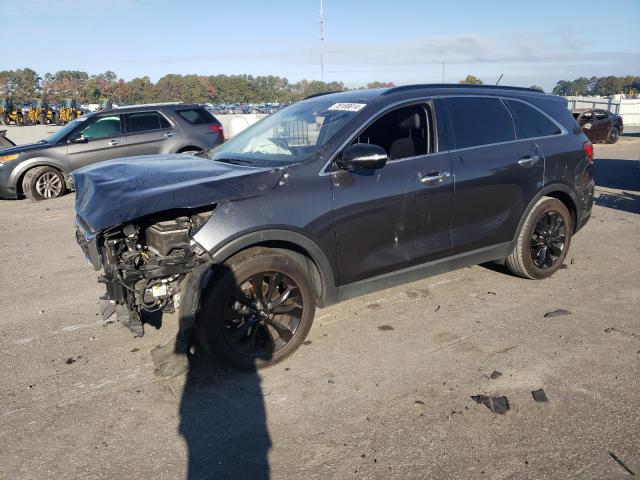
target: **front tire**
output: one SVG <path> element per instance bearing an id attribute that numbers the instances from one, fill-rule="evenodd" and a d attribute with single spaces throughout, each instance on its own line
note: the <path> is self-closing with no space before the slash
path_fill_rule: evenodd
<path id="1" fill-rule="evenodd" d="M 197 320 L 197 336 L 200 344 L 208 354 L 231 366 L 244 370 L 261 368 L 275 364 L 293 353 L 302 343 L 311 327 L 315 312 L 315 295 L 306 270 L 296 259 L 281 251 L 261 248 L 252 248 L 239 254 L 218 267 L 204 294 L 203 306 Z"/>
<path id="2" fill-rule="evenodd" d="M 27 198 L 33 201 L 40 201 L 59 197 L 65 192 L 65 185 L 64 178 L 61 172 L 53 167 L 45 166 L 30 169 L 25 175 L 22 182 L 22 188 L 24 193 Z"/>
<path id="3" fill-rule="evenodd" d="M 573 229 L 571 216 L 566 206 L 560 200 L 550 197 L 541 197 L 528 214 L 517 240 L 516 246 L 510 256 L 506 258 L 506 265 L 512 273 L 521 277 L 531 279 L 542 279 L 547 278 L 557 271 L 564 261 L 570 245 Z"/>

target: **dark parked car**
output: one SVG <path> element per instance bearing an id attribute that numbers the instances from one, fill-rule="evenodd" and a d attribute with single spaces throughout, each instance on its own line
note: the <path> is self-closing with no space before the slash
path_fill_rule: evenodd
<path id="1" fill-rule="evenodd" d="M 522 88 L 451 85 L 426 85 L 328 94 L 306 99 L 272 114 L 216 149 L 209 158 L 161 156 L 119 160 L 75 171 L 78 240 L 105 285 L 104 316 L 114 313 L 138 335 L 143 334 L 141 316 L 145 311 L 179 309 L 179 333 L 164 353 L 184 352 L 195 339 L 208 352 L 237 367 L 261 367 L 282 360 L 301 344 L 310 328 L 315 310 L 362 294 L 482 262 L 501 261 L 515 274 L 530 279 L 546 279 L 562 266 L 574 234 L 589 220 L 593 200 L 593 148 L 568 110 L 565 99 Z"/>
<path id="2" fill-rule="evenodd" d="M 581 109 L 573 111 L 573 116 L 589 139 L 593 142 L 604 142 L 612 144 L 617 142 L 619 137 L 623 131 L 623 122 L 622 117 L 606 110 L 598 109 Z"/>
<path id="3" fill-rule="evenodd" d="M 91 113 L 75 119 L 46 139 L 34 144 L 22 145 L 0 150 L 0 198 L 17 198 L 23 194 L 33 200 L 41 200 L 60 196 L 71 186 L 69 174 L 74 170 L 87 165 L 115 158 L 153 154 L 194 153 L 209 149 L 224 141 L 222 125 L 211 113 L 197 105 L 173 103 L 134 106 Z"/>

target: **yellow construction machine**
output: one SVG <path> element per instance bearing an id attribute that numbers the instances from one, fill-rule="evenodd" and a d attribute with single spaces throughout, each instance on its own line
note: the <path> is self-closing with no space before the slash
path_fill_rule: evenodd
<path id="1" fill-rule="evenodd" d="M 28 111 L 25 120 L 27 125 L 48 124 L 56 124 L 56 112 L 48 104 L 44 99 L 35 99 Z"/>
<path id="2" fill-rule="evenodd" d="M 58 124 L 64 124 L 68 123 L 78 117 L 82 115 L 82 111 L 78 107 L 75 99 L 63 99 L 61 102 L 60 107 L 58 111 Z"/>
<path id="3" fill-rule="evenodd" d="M 25 125 L 25 119 L 22 110 L 19 108 L 14 106 L 12 99 L 0 99 L 0 124 L 4 125 L 8 125 L 12 122 L 18 125 Z"/>

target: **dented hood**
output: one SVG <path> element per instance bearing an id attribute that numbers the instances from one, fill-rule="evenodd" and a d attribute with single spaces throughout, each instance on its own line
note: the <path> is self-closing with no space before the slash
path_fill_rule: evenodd
<path id="1" fill-rule="evenodd" d="M 124 158 L 103 162 L 77 170 L 72 174 L 76 193 L 76 213 L 83 229 L 90 234 L 151 214 L 175 208 L 195 208 L 230 200 L 265 194 L 275 186 L 285 171 L 281 168 L 262 168 L 232 165 L 190 155 L 175 154 Z"/>

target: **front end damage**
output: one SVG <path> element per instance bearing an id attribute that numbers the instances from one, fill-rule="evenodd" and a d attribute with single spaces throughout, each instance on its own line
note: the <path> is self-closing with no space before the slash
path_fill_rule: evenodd
<path id="1" fill-rule="evenodd" d="M 208 255 L 192 238 L 214 212 L 210 206 L 197 209 L 166 212 L 110 228 L 96 235 L 87 235 L 80 217 L 77 221 L 77 240 L 94 269 L 104 271 L 97 280 L 105 286 L 106 293 L 101 297 L 101 312 L 106 322 L 114 315 L 138 337 L 144 334 L 144 316 L 158 312 L 172 313 L 180 307 L 181 287 L 186 275 L 208 261 Z"/>

